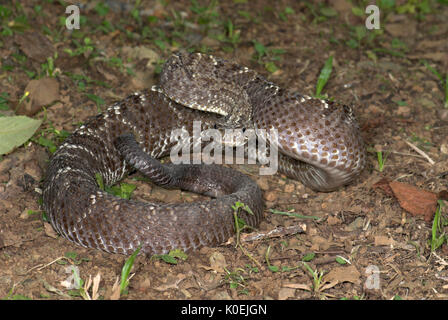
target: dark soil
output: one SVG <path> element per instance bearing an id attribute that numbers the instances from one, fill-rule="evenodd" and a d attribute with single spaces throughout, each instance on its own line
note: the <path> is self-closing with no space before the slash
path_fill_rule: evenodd
<path id="1" fill-rule="evenodd" d="M 267 232 L 280 227 L 304 226 L 305 232 L 289 234 L 242 243 L 243 247 L 262 265 L 258 267 L 234 242 L 215 248 L 204 248 L 173 265 L 159 259 L 137 256 L 128 290 L 120 299 L 431 299 L 446 299 L 448 295 L 448 252 L 447 241 L 431 253 L 432 218 L 426 222 L 421 215 L 411 216 L 392 195 L 374 185 L 383 178 L 408 184 L 437 194 L 448 187 L 448 110 L 445 106 L 445 87 L 423 61 L 445 77 L 448 70 L 448 6 L 441 1 L 423 1 L 428 7 L 412 5 L 413 1 L 398 1 L 394 7 L 381 9 L 381 29 L 375 32 L 364 28 L 365 16 L 357 17 L 355 7 L 364 11 L 366 5 L 347 1 L 224 1 L 206 10 L 207 4 L 184 1 L 163 5 L 157 1 L 142 1 L 137 11 L 132 5 L 119 7 L 120 1 L 105 1 L 112 9 L 92 1 L 80 8 L 81 28 L 72 32 L 59 19 L 67 15 L 61 1 L 13 1 L 3 5 L 12 12 L 1 20 L 0 53 L 1 59 L 0 94 L 7 93 L 9 110 L 0 112 L 11 116 L 31 79 L 54 78 L 58 86 L 57 97 L 46 108 L 26 111 L 32 117 L 44 120 L 41 127 L 30 141 L 1 158 L 0 165 L 0 298 L 82 299 L 78 290 L 68 288 L 64 281 L 70 280 L 72 265 L 76 266 L 83 281 L 100 274 L 99 299 L 109 299 L 127 257 L 80 247 L 57 235 L 43 218 L 39 193 L 50 152 L 41 135 L 57 145 L 60 141 L 52 128 L 71 132 L 84 120 L 129 94 L 157 83 L 160 67 L 171 52 L 181 49 L 198 50 L 234 60 L 258 71 L 277 84 L 312 96 L 321 69 L 330 55 L 334 56 L 332 74 L 324 90 L 330 98 L 353 105 L 369 152 L 367 168 L 355 182 L 333 193 L 316 193 L 281 175 L 258 176 L 258 166 L 233 165 L 259 182 L 266 200 L 265 219 L 257 232 Z M 138 186 L 132 197 L 147 201 L 195 201 L 199 196 L 185 192 L 160 189 L 134 175 L 125 180 Z M 308 219 L 272 213 L 271 209 L 319 218 Z M 380 149 L 387 156 L 383 170 L 379 170 L 377 153 Z M 433 160 L 434 165 L 404 142 L 409 141 Z M 54 67 L 50 67 L 46 58 L 55 54 Z M 323 276 L 320 282 L 313 280 L 311 272 Z M 448 229 L 442 225 L 439 235 Z"/>

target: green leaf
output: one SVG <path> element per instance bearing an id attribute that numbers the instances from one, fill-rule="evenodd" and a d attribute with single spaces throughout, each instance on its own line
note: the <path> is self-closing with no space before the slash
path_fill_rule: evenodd
<path id="1" fill-rule="evenodd" d="M 131 270 L 134 263 L 134 261 L 139 252 L 141 248 L 141 246 L 139 246 L 136 250 L 126 261 L 122 269 L 120 287 L 120 294 L 124 293 L 129 284 L 129 275 Z"/>
<path id="2" fill-rule="evenodd" d="M 261 43 L 255 40 L 254 41 L 254 49 L 255 49 L 257 53 L 259 58 L 260 58 L 267 54 L 266 53 L 267 50 L 265 46 Z"/>
<path id="3" fill-rule="evenodd" d="M 338 256 L 337 256 L 335 260 L 340 264 L 343 265 L 347 263 L 347 261 L 342 258 Z"/>
<path id="4" fill-rule="evenodd" d="M 171 264 L 176 264 L 178 263 L 176 259 L 176 258 L 173 257 L 168 254 L 163 254 L 165 255 L 160 255 L 160 258 L 165 262 Z"/>
<path id="5" fill-rule="evenodd" d="M 110 186 L 112 187 L 105 186 L 105 191 L 118 197 L 125 199 L 130 199 L 132 192 L 136 189 L 136 185 L 125 183 L 121 183 L 120 185 Z M 97 181 L 99 183 L 98 178 Z"/>
<path id="6" fill-rule="evenodd" d="M 189 257 L 188 256 L 185 252 L 180 249 L 174 249 L 169 252 L 169 256 L 173 257 L 174 258 L 178 258 L 184 260 L 185 260 Z"/>
<path id="7" fill-rule="evenodd" d="M 361 17 L 363 17 L 365 13 L 364 12 L 361 8 L 357 7 L 352 7 L 352 9 L 351 9 L 353 14 L 356 16 Z"/>
<path id="8" fill-rule="evenodd" d="M 328 17 L 334 17 L 338 14 L 336 10 L 331 7 L 324 7 L 320 9 L 320 12 L 323 16 Z"/>
<path id="9" fill-rule="evenodd" d="M 57 149 L 57 148 L 53 141 L 52 141 L 48 139 L 41 135 L 37 141 L 41 146 L 47 147 L 50 152 L 50 153 L 54 153 Z"/>
<path id="10" fill-rule="evenodd" d="M 9 109 L 8 102 L 9 94 L 6 92 L 4 92 L 0 94 L 0 110 L 7 110 Z"/>
<path id="11" fill-rule="evenodd" d="M 279 271 L 279 267 L 277 266 L 270 265 L 269 267 L 268 265 L 269 270 L 273 272 L 277 272 Z"/>
<path id="12" fill-rule="evenodd" d="M 274 214 L 286 215 L 287 216 L 294 217 L 302 219 L 310 219 L 317 220 L 321 219 L 321 217 L 315 216 L 308 216 L 299 214 L 292 212 L 286 212 L 274 209 L 270 209 L 270 212 Z"/>
<path id="13" fill-rule="evenodd" d="M 0 155 L 5 154 L 11 151 L 16 147 L 21 145 L 30 139 L 42 123 L 42 120 L 37 120 L 24 116 L 13 116 L 9 117 L 0 117 Z"/>
<path id="14" fill-rule="evenodd" d="M 320 96 L 320 95 L 330 76 L 332 71 L 332 68 L 333 56 L 330 56 L 326 61 L 323 68 L 322 69 L 319 76 L 316 87 L 316 96 Z"/>
<path id="15" fill-rule="evenodd" d="M 305 255 L 302 259 L 302 261 L 308 262 L 314 259 L 315 255 L 315 253 L 309 253 Z"/>
<path id="16" fill-rule="evenodd" d="M 278 68 L 275 64 L 274 62 L 268 62 L 264 64 L 266 65 L 265 66 L 266 70 L 270 72 L 271 73 L 273 73 L 278 70 Z"/>

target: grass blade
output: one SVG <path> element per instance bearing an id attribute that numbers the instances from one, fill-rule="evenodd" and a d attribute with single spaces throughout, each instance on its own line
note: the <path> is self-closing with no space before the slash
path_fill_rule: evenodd
<path id="1" fill-rule="evenodd" d="M 321 219 L 321 217 L 315 216 L 307 216 L 299 214 L 292 212 L 286 212 L 274 209 L 270 209 L 270 212 L 274 214 L 286 215 L 287 216 L 294 217 L 302 219 L 310 219 L 317 220 Z"/>
<path id="2" fill-rule="evenodd" d="M 329 79 L 330 75 L 331 75 L 332 69 L 333 56 L 330 56 L 326 61 L 323 68 L 322 69 L 319 76 L 316 87 L 316 92 L 315 96 L 317 97 L 321 96 L 321 93 L 324 87 Z"/>
<path id="3" fill-rule="evenodd" d="M 131 270 L 134 263 L 134 261 L 139 252 L 141 248 L 141 246 L 139 246 L 135 252 L 127 259 L 122 269 L 120 287 L 120 294 L 123 294 L 127 288 L 129 284 L 129 275 Z"/>

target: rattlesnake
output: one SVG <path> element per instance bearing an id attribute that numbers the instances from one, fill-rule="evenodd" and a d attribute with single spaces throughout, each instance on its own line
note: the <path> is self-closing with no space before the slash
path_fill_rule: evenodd
<path id="1" fill-rule="evenodd" d="M 279 168 L 281 172 L 315 190 L 330 191 L 348 183 L 358 176 L 365 165 L 365 151 L 356 121 L 350 108 L 336 103 L 289 92 L 266 80 L 255 71 L 223 59 L 199 53 L 176 53 L 169 58 L 162 71 L 159 86 L 133 94 L 108 108 L 104 113 L 90 119 L 68 137 L 51 158 L 43 188 L 43 205 L 54 228 L 64 237 L 81 245 L 116 253 L 130 254 L 140 246 L 142 251 L 148 254 L 165 253 L 177 247 L 186 251 L 205 246 L 217 245 L 228 239 L 234 233 L 233 206 L 238 201 L 247 205 L 253 214 L 241 210 L 238 215 L 252 226 L 257 226 L 263 215 L 262 194 L 256 183 L 243 174 L 223 166 L 198 164 L 187 165 L 161 164 L 156 158 L 166 157 L 176 143 L 170 139 L 172 131 L 181 128 L 191 133 L 193 121 L 201 121 L 202 129 L 219 128 L 235 128 L 254 129 L 258 132 L 274 128 L 278 131 Z M 107 186 L 118 181 L 133 167 L 150 177 L 154 183 L 167 187 L 175 187 L 212 196 L 211 200 L 192 203 L 168 204 L 139 202 L 115 197 L 100 189 L 96 180 L 99 173 Z M 195 144 L 192 137 L 186 143 Z"/>

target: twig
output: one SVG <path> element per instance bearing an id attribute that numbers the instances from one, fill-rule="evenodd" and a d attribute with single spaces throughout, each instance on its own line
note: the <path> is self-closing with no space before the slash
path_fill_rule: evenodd
<path id="1" fill-rule="evenodd" d="M 269 231 L 270 232 L 254 232 L 249 234 L 243 235 L 241 235 L 241 239 L 240 240 L 244 242 L 257 241 L 268 238 L 280 237 L 283 236 L 290 235 L 298 233 L 302 233 L 306 231 L 306 224 L 298 224 L 300 225 L 295 225 L 288 227 L 279 227 Z"/>
<path id="2" fill-rule="evenodd" d="M 413 144 L 405 140 L 404 140 L 409 146 L 422 156 L 432 165 L 436 164 L 435 163 L 435 161 L 430 158 L 426 153 Z"/>

